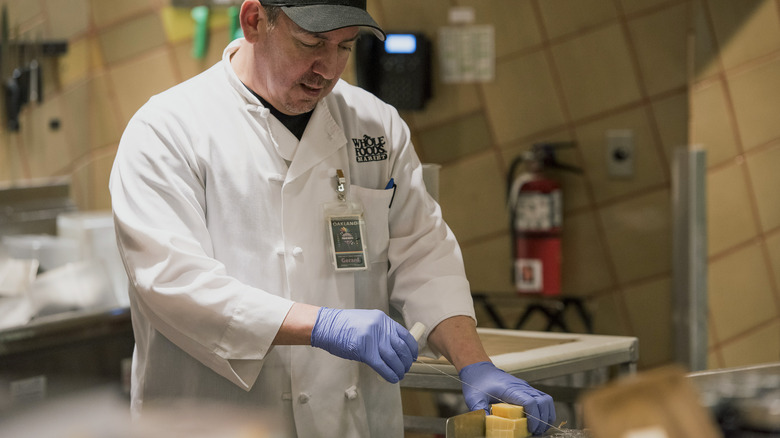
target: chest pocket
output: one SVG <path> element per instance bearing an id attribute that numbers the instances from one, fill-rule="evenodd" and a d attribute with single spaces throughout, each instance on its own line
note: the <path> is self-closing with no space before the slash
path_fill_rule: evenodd
<path id="1" fill-rule="evenodd" d="M 368 189 L 363 187 L 351 185 L 351 196 L 362 203 L 364 210 L 367 253 L 370 265 L 368 270 L 354 272 L 355 292 L 355 308 L 373 308 L 389 312 L 388 281 L 387 275 L 388 263 L 389 231 L 389 207 L 393 194 L 393 190 L 386 190 Z"/>
<path id="2" fill-rule="evenodd" d="M 393 190 L 384 190 L 370 189 L 354 185 L 350 188 L 351 192 L 351 196 L 358 200 L 362 203 L 364 211 L 367 251 L 370 263 L 386 262 L 389 243 L 389 207 L 393 194 Z"/>

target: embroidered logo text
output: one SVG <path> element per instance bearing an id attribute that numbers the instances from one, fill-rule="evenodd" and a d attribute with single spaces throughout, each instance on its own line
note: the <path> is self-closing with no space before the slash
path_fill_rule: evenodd
<path id="1" fill-rule="evenodd" d="M 361 138 L 353 138 L 352 141 L 354 145 L 356 154 L 356 160 L 358 163 L 365 162 L 369 162 L 386 160 L 389 156 L 385 147 L 385 136 L 376 137 L 376 138 L 365 135 Z"/>

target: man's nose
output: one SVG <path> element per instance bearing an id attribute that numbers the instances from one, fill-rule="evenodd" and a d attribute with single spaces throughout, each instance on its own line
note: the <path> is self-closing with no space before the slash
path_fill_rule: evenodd
<path id="1" fill-rule="evenodd" d="M 313 67 L 313 71 L 327 80 L 334 80 L 340 76 L 346 63 L 342 61 L 342 57 L 340 53 L 340 49 L 338 47 L 333 49 L 329 48 L 321 51 L 314 63 Z"/>

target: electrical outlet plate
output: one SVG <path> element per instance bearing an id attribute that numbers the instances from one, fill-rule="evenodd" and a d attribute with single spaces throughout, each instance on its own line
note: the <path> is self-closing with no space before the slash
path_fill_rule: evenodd
<path id="1" fill-rule="evenodd" d="M 632 130 L 624 129 L 613 129 L 606 132 L 606 160 L 608 175 L 613 178 L 629 178 L 633 177 L 635 169 L 635 153 L 634 134 Z"/>

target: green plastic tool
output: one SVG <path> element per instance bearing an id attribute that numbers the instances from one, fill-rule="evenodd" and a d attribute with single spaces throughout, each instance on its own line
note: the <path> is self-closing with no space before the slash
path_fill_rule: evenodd
<path id="1" fill-rule="evenodd" d="M 192 9 L 191 15 L 195 23 L 195 30 L 194 34 L 192 56 L 197 59 L 203 59 L 205 56 L 208 44 L 209 28 L 208 29 L 209 17 L 209 8 L 206 6 L 197 6 Z"/>
<path id="2" fill-rule="evenodd" d="M 240 10 L 238 6 L 232 6 L 228 8 L 227 12 L 229 23 L 229 37 L 231 41 L 243 37 L 243 32 L 240 26 L 239 16 Z"/>

